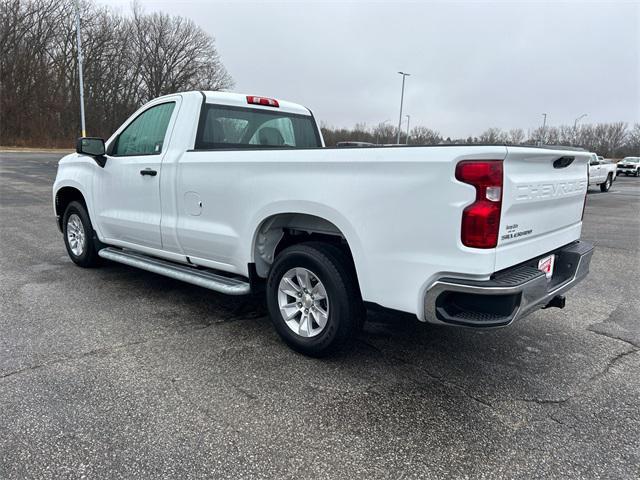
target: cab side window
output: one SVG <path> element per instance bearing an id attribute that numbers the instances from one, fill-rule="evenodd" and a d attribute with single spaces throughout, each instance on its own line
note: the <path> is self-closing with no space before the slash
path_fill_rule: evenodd
<path id="1" fill-rule="evenodd" d="M 118 156 L 154 155 L 161 153 L 166 132 L 175 106 L 175 102 L 169 102 L 152 107 L 141 114 L 122 131 L 118 137 L 111 155 Z"/>

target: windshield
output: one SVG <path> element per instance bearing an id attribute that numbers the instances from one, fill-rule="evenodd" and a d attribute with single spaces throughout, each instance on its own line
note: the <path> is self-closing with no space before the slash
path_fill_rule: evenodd
<path id="1" fill-rule="evenodd" d="M 622 160 L 622 163 L 638 163 L 640 162 L 640 158 L 636 157 L 627 157 Z"/>
<path id="2" fill-rule="evenodd" d="M 195 144 L 195 150 L 230 148 L 308 148 L 321 147 L 321 141 L 312 116 L 287 113 L 276 110 L 266 110 L 251 108 L 232 107 L 212 104 L 206 104 L 202 113 Z"/>

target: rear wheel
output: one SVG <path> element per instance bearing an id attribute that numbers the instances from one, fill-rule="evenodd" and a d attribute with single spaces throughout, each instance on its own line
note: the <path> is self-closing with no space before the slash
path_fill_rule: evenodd
<path id="1" fill-rule="evenodd" d="M 604 183 L 600 184 L 600 188 L 602 192 L 606 192 L 610 189 L 612 181 L 612 176 L 610 173 L 607 177 L 606 181 Z"/>
<path id="2" fill-rule="evenodd" d="M 97 253 L 97 243 L 94 237 L 94 232 L 85 206 L 81 202 L 73 201 L 66 208 L 63 218 L 63 230 L 65 245 L 69 256 L 73 262 L 82 267 L 88 268 L 97 266 L 99 263 L 99 257 Z"/>
<path id="3" fill-rule="evenodd" d="M 288 247 L 279 254 L 270 271 L 266 291 L 270 317 L 279 335 L 293 349 L 306 355 L 317 357 L 324 356 L 340 348 L 352 337 L 362 323 L 364 315 L 364 308 L 354 272 L 349 259 L 339 248 L 320 242 L 309 242 Z"/>

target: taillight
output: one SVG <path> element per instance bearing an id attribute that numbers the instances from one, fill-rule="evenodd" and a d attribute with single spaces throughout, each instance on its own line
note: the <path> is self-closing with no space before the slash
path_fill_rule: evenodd
<path id="1" fill-rule="evenodd" d="M 270 98 L 254 96 L 247 96 L 247 104 L 253 104 L 278 108 L 279 104 L 277 100 Z"/>
<path id="2" fill-rule="evenodd" d="M 476 248 L 495 248 L 498 241 L 502 198 L 503 176 L 503 163 L 499 160 L 478 161 L 474 160 L 469 160 L 457 163 L 455 177 L 460 181 L 472 185 L 476 188 L 476 197 L 475 202 L 464 209 L 462 217 L 461 240 L 465 246 Z"/>

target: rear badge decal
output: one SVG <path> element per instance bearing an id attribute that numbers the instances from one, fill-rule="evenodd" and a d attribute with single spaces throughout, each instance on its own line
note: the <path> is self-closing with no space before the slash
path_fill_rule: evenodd
<path id="1" fill-rule="evenodd" d="M 509 240 L 525 236 L 532 234 L 533 229 L 523 230 L 518 230 L 519 224 L 513 224 L 511 225 L 506 225 L 506 234 L 501 236 L 501 240 Z"/>

